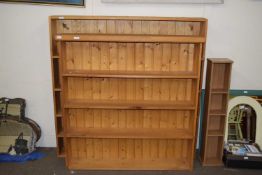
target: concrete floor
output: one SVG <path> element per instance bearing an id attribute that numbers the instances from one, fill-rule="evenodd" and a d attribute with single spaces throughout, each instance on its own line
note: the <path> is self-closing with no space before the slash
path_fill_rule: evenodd
<path id="1" fill-rule="evenodd" d="M 190 172 L 186 171 L 70 171 L 65 167 L 64 160 L 56 157 L 55 149 L 51 148 L 41 149 L 41 151 L 45 153 L 46 157 L 40 160 L 24 163 L 0 163 L 0 175 L 69 175 L 73 174 L 80 175 L 118 175 L 122 174 L 129 175 L 262 175 L 262 170 L 237 169 L 231 169 L 223 167 L 201 167 L 200 163 L 196 160 L 194 171 Z"/>

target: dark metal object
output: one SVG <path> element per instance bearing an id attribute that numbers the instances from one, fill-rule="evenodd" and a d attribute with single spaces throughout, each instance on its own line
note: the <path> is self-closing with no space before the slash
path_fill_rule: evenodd
<path id="1" fill-rule="evenodd" d="M 15 145 L 14 148 L 17 155 L 21 155 L 25 154 L 29 152 L 27 145 L 28 141 L 24 139 L 23 138 L 23 132 L 22 132 L 15 141 Z"/>

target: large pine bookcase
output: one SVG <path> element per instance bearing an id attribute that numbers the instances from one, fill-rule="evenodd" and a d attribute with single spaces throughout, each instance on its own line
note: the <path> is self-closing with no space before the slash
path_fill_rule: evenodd
<path id="1" fill-rule="evenodd" d="M 88 169 L 163 170 L 189 170 L 193 168 L 197 130 L 197 125 L 199 109 L 199 95 L 201 86 L 206 38 L 207 26 L 207 20 L 203 18 L 177 18 L 155 17 L 115 17 L 93 16 L 50 16 L 51 57 L 52 64 L 55 117 L 58 156 L 65 157 L 67 168 L 72 169 Z"/>

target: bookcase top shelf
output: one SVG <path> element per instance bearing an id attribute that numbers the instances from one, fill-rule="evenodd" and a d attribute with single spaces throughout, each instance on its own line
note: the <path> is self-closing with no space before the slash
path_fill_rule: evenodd
<path id="1" fill-rule="evenodd" d="M 205 18 L 187 17 L 155 17 L 129 16 L 77 16 L 59 15 L 53 15 L 55 16 L 50 16 L 50 19 L 53 20 L 129 20 L 133 21 L 134 20 L 153 21 L 169 21 L 194 22 L 205 22 L 209 21 Z"/>
<path id="2" fill-rule="evenodd" d="M 226 58 L 207 58 L 207 60 L 213 63 L 232 63 L 234 62 L 230 59 Z"/>
<path id="3" fill-rule="evenodd" d="M 168 43 L 203 43 L 207 42 L 205 37 L 193 36 L 183 36 L 161 35 L 138 35 L 130 34 L 132 35 L 126 34 L 62 34 L 60 35 L 56 35 L 55 38 L 56 41 L 87 41 L 108 42 L 147 42 Z"/>

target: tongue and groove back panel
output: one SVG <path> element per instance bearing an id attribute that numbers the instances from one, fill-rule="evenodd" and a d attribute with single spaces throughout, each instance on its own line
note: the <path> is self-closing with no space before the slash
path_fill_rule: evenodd
<path id="1" fill-rule="evenodd" d="M 131 170 L 146 169 L 165 170 L 173 169 L 182 170 L 189 170 L 193 168 L 196 139 L 196 130 L 199 108 L 199 91 L 201 82 L 206 38 L 207 20 L 202 18 L 172 18 L 150 17 L 112 17 L 90 16 L 51 16 L 50 23 L 51 53 L 56 127 L 58 156 L 65 156 L 67 166 L 71 169 L 122 169 Z"/>

